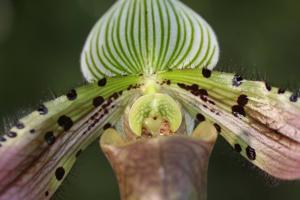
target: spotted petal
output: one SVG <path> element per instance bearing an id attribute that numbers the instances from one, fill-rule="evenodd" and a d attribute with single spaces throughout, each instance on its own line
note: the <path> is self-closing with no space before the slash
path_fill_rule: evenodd
<path id="1" fill-rule="evenodd" d="M 134 97 L 133 92 L 138 88 L 137 83 L 140 78 L 137 76 L 129 76 L 127 77 L 105 78 L 94 83 L 71 90 L 66 95 L 42 105 L 36 111 L 21 119 L 18 124 L 14 127 L 5 135 L 0 137 L 0 200 L 49 199 L 54 193 L 72 167 L 81 151 L 83 150 L 102 133 L 103 129 L 111 127 L 120 117 L 128 101 Z"/>
<path id="2" fill-rule="evenodd" d="M 169 85 L 164 85 L 165 91 L 181 102 L 198 123 L 205 120 L 212 121 L 217 129 L 221 134 L 234 148 L 238 152 L 250 161 L 271 175 L 281 179 L 300 179 L 300 104 L 297 93 L 285 92 L 281 89 L 275 88 L 263 82 L 255 81 L 247 81 L 236 75 L 218 72 L 213 72 L 203 69 L 202 71 L 196 70 L 184 70 L 164 73 L 160 74 L 160 78 L 165 82 L 172 83 Z"/>
<path id="3" fill-rule="evenodd" d="M 177 0 L 119 0 L 97 23 L 92 30 L 87 40 L 81 56 L 81 68 L 85 78 L 89 81 L 99 79 L 104 76 L 111 76 L 127 74 L 151 74 L 158 71 L 165 71 L 170 69 L 203 68 L 213 69 L 218 61 L 219 51 L 218 43 L 215 34 L 211 28 L 200 16 Z"/>

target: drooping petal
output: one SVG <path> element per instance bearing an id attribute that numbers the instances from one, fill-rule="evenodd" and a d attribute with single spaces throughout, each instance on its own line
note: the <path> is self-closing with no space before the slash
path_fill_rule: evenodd
<path id="1" fill-rule="evenodd" d="M 264 82 L 243 80 L 241 76 L 225 73 L 217 72 L 213 72 L 203 69 L 202 71 L 198 70 L 185 70 L 161 73 L 160 77 L 162 81 L 172 83 L 169 85 L 164 85 L 165 91 L 174 97 L 178 99 L 195 118 L 198 123 L 206 119 L 215 123 L 215 127 L 228 142 L 240 153 L 250 161 L 271 175 L 281 179 L 300 179 L 300 103 L 297 93 L 285 92 L 281 89 L 273 88 Z"/>
<path id="2" fill-rule="evenodd" d="M 85 78 L 90 81 L 106 76 L 111 76 L 123 74 L 151 74 L 158 71 L 165 71 L 170 69 L 203 68 L 213 69 L 218 61 L 219 51 L 218 43 L 215 34 L 209 25 L 196 13 L 177 0 L 119 0 L 114 5 L 97 23 L 92 30 L 87 40 L 81 56 L 81 68 Z"/>
<path id="3" fill-rule="evenodd" d="M 60 185 L 70 170 L 80 152 L 103 132 L 101 130 L 111 127 L 119 118 L 129 100 L 134 97 L 134 90 L 139 89 L 138 82 L 140 78 L 137 76 L 130 76 L 126 77 L 104 78 L 95 83 L 71 90 L 66 95 L 42 105 L 36 111 L 21 119 L 18 124 L 14 127 L 5 135 L 0 137 L 0 200 L 49 199 Z"/>

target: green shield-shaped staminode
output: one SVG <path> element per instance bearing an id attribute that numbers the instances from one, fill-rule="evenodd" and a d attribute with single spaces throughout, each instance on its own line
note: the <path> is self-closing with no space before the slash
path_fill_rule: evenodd
<path id="1" fill-rule="evenodd" d="M 160 131 L 163 125 L 168 126 L 166 131 L 174 133 L 179 127 L 181 123 L 182 117 L 181 110 L 179 104 L 168 95 L 160 93 L 151 94 L 145 95 L 139 98 L 133 105 L 130 110 L 129 117 L 129 124 L 132 130 L 135 134 L 141 136 L 143 128 L 150 132 L 152 134 L 160 134 Z"/>

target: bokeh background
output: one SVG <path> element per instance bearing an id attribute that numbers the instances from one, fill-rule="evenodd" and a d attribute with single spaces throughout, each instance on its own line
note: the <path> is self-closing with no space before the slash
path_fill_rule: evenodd
<path id="1" fill-rule="evenodd" d="M 0 0 L 0 117 L 6 125 L 14 119 L 33 109 L 39 103 L 50 98 L 54 95 L 63 93 L 72 87 L 80 85 L 83 81 L 79 68 L 79 58 L 82 47 L 89 31 L 98 18 L 112 5 L 114 1 L 104 0 L 53 0 L 49 1 L 41 0 Z M 293 0 L 182 0 L 203 16 L 212 26 L 216 32 L 221 46 L 221 58 L 218 69 L 224 68 L 233 72 L 246 71 L 247 76 L 251 78 L 262 78 L 277 86 L 284 86 L 299 87 L 300 81 L 300 1 Z M 300 182 L 281 182 L 271 178 L 249 164 L 245 160 L 235 153 L 223 139 L 219 138 L 211 159 L 209 170 L 208 187 L 209 200 L 251 200 L 256 199 L 271 200 L 300 200 Z M 119 199 L 117 183 L 109 165 L 95 141 L 82 155 L 61 189 L 54 199 L 78 200 Z M 5 131 L 4 125 L 0 131 Z"/>

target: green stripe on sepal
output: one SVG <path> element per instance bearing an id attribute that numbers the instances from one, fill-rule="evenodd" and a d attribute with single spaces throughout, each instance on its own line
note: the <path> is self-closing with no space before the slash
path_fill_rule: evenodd
<path id="1" fill-rule="evenodd" d="M 119 0 L 114 5 L 97 23 L 92 30 L 87 40 L 81 56 L 81 68 L 85 78 L 90 81 L 99 79 L 104 76 L 111 76 L 129 74 L 151 74 L 158 71 L 165 71 L 171 69 L 200 68 L 206 67 L 210 70 L 214 68 L 218 60 L 219 52 L 219 46 L 215 34 L 209 25 L 196 13 L 177 0 Z"/>

